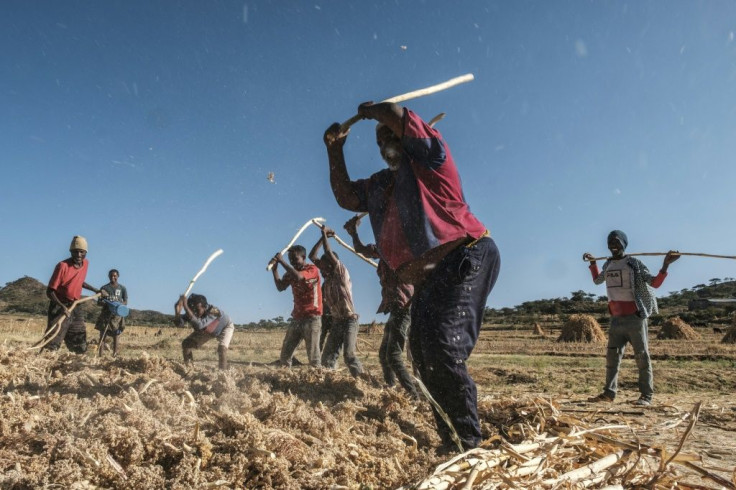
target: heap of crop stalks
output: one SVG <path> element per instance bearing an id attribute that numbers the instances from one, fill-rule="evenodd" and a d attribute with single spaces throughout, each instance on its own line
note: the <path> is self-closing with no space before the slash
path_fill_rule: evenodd
<path id="1" fill-rule="evenodd" d="M 693 472 L 731 489 L 702 467 L 683 475 L 674 466 L 698 463 L 698 455 L 680 453 L 680 448 L 652 448 L 635 439 L 629 426 L 609 425 L 599 417 L 588 422 L 565 415 L 558 405 L 543 399 L 481 399 L 478 407 L 484 447 L 464 454 L 431 472 L 442 460 L 434 453 L 439 441 L 428 402 L 411 402 L 400 390 L 384 389 L 374 380 L 354 379 L 344 372 L 238 365 L 223 373 L 205 365 L 190 366 L 145 354 L 137 358 L 95 358 L 62 352 L 37 354 L 0 346 L 0 488 L 277 488 L 281 489 L 362 488 L 463 488 L 472 479 L 478 488 L 510 487 L 533 488 L 652 484 L 668 487 L 697 478 Z"/>
<path id="2" fill-rule="evenodd" d="M 731 344 L 736 343 L 736 311 L 732 315 L 732 325 L 726 333 L 721 341 L 723 343 Z"/>
<path id="3" fill-rule="evenodd" d="M 440 461 L 433 451 L 440 443 L 428 403 L 412 404 L 401 390 L 382 390 L 376 381 L 356 380 L 344 372 L 237 365 L 224 372 L 199 364 L 191 366 L 153 356 L 115 359 L 73 355 L 65 351 L 37 354 L 0 346 L 0 477 L 0 488 L 82 487 L 121 488 L 300 488 L 353 487 L 361 483 L 376 488 L 393 488 L 425 475 L 429 468 Z"/>
<path id="4" fill-rule="evenodd" d="M 598 322 L 592 316 L 584 314 L 573 314 L 563 326 L 561 334 L 557 340 L 559 342 L 601 342 L 605 341 L 605 335 Z"/>
<path id="5" fill-rule="evenodd" d="M 378 334 L 383 331 L 384 325 L 378 323 L 374 320 L 368 325 L 361 326 L 360 332 L 366 334 Z"/>
<path id="6" fill-rule="evenodd" d="M 700 335 L 688 324 L 678 317 L 673 317 L 666 320 L 663 324 L 656 338 L 659 339 L 695 340 L 700 339 Z"/>
<path id="7" fill-rule="evenodd" d="M 544 336 L 546 335 L 544 331 L 539 323 L 534 323 L 534 334 L 538 336 Z"/>
<path id="8" fill-rule="evenodd" d="M 700 489 L 712 487 L 690 482 L 680 474 L 676 467 L 684 467 L 697 472 L 700 477 L 723 488 L 734 489 L 736 485 L 729 477 L 708 471 L 694 462 L 701 460 L 698 455 L 682 451 L 685 443 L 697 420 L 700 410 L 700 403 L 696 404 L 692 411 L 681 416 L 680 420 L 688 423 L 676 449 L 672 451 L 661 447 L 643 444 L 638 435 L 632 434 L 630 426 L 614 424 L 592 427 L 582 420 L 565 414 L 558 406 L 547 400 L 535 399 L 533 407 L 516 405 L 518 420 L 508 427 L 506 439 L 496 438 L 486 441 L 481 447 L 467 451 L 438 466 L 430 476 L 412 485 L 401 488 L 422 490 L 519 488 L 528 489 L 590 488 L 622 489 L 627 488 L 667 488 Z"/>

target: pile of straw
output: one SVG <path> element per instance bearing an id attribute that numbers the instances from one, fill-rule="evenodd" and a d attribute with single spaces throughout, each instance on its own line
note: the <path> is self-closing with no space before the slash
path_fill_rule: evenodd
<path id="1" fill-rule="evenodd" d="M 383 390 L 375 380 L 354 379 L 345 372 L 241 366 L 223 372 L 201 365 L 190 366 L 145 354 L 138 358 L 94 358 L 61 352 L 36 354 L 0 346 L 0 488 L 336 488 L 429 488 L 446 489 L 502 487 L 541 488 L 602 487 L 608 485 L 671 487 L 699 477 L 736 490 L 728 481 L 697 465 L 700 456 L 683 452 L 678 448 L 650 447 L 636 440 L 628 426 L 610 425 L 600 420 L 587 421 L 568 416 L 559 406 L 545 399 L 481 399 L 478 408 L 484 442 L 481 447 L 441 464 L 434 450 L 440 443 L 428 403 L 411 401 L 399 390 Z M 692 472 L 683 476 L 674 465 L 686 465 Z M 683 443 L 699 413 L 693 411 Z"/>
<path id="2" fill-rule="evenodd" d="M 678 317 L 673 317 L 666 320 L 663 324 L 657 336 L 657 339 L 664 340 L 670 339 L 685 340 L 696 340 L 702 337 L 688 324 Z"/>
<path id="3" fill-rule="evenodd" d="M 629 426 L 612 424 L 593 427 L 584 421 L 565 414 L 558 406 L 547 400 L 537 398 L 526 417 L 510 428 L 508 440 L 497 438 L 486 441 L 483 447 L 470 450 L 438 466 L 430 476 L 403 488 L 421 490 L 518 488 L 527 489 L 588 488 L 711 488 L 703 483 L 714 483 L 723 488 L 736 489 L 736 484 L 727 477 L 705 469 L 700 464 L 700 455 L 683 452 L 685 443 L 697 420 L 700 410 L 700 403 L 678 420 L 688 424 L 677 448 L 671 449 L 642 444 Z M 686 481 L 699 478 L 693 475 L 685 477 L 679 472 L 680 467 L 696 473 L 706 482 L 691 483 Z"/>
<path id="4" fill-rule="evenodd" d="M 721 343 L 731 344 L 736 343 L 736 311 L 732 315 L 732 325 L 726 333 L 721 341 Z"/>
<path id="5" fill-rule="evenodd" d="M 355 380 L 346 372 L 242 366 L 222 372 L 202 364 L 191 366 L 149 355 L 136 358 L 95 358 L 60 352 L 33 353 L 0 347 L 0 488 L 297 488 L 353 487 L 360 483 L 377 488 L 394 488 L 423 476 L 438 461 L 433 449 L 440 444 L 429 405 L 413 404 L 400 390 L 381 390 L 375 380 Z"/>
<path id="6" fill-rule="evenodd" d="M 557 340 L 559 342 L 586 342 L 588 343 L 605 341 L 605 335 L 598 322 L 592 316 L 584 314 L 573 314 L 563 326 L 561 334 Z"/>

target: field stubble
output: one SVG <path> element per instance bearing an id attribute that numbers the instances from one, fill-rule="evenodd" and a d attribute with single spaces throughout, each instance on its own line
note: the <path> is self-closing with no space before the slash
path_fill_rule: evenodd
<path id="1" fill-rule="evenodd" d="M 211 342 L 195 352 L 196 367 L 181 365 L 180 341 L 190 332 L 184 329 L 129 326 L 121 337 L 121 359 L 111 360 L 108 353 L 98 360 L 92 347 L 86 356 L 27 352 L 22 350 L 40 337 L 46 320 L 40 317 L 0 316 L 3 405 L 2 437 L 13 437 L 28 453 L 14 458 L 5 443 L 0 453 L 4 486 L 12 482 L 30 485 L 82 481 L 122 488 L 134 482 L 156 486 L 191 486 L 231 482 L 235 473 L 240 482 L 284 488 L 322 488 L 328 484 L 351 488 L 359 482 L 380 487 L 404 485 L 431 471 L 438 460 L 430 448 L 439 444 L 427 404 L 411 405 L 399 390 L 382 390 L 377 351 L 382 335 L 361 333 L 358 344 L 359 357 L 372 376 L 367 380 L 352 380 L 343 369 L 335 373 L 275 369 L 266 365 L 278 358 L 283 331 L 237 331 L 230 348 L 231 370 L 225 374 L 216 372 L 216 342 Z M 521 399 L 540 395 L 561 404 L 561 408 L 598 422 L 629 424 L 633 432 L 645 431 L 650 444 L 677 445 L 676 435 L 650 430 L 676 413 L 685 413 L 696 401 L 704 401 L 699 425 L 690 436 L 688 447 L 700 452 L 708 465 L 733 471 L 736 461 L 736 404 L 731 397 L 736 389 L 736 346 L 720 344 L 720 335 L 704 333 L 699 341 L 660 341 L 650 336 L 656 388 L 655 407 L 631 416 L 627 402 L 636 398 L 636 368 L 629 351 L 620 370 L 621 402 L 594 407 L 583 402 L 587 396 L 599 392 L 603 382 L 605 344 L 556 343 L 560 331 L 545 325 L 546 336 L 533 335 L 532 328 L 514 329 L 492 324 L 484 329 L 468 365 L 483 400 Z M 39 480 L 28 476 L 40 453 L 54 469 Z M 370 452 L 388 455 L 381 464 L 367 457 Z M 108 456 L 123 466 L 122 474 L 104 461 Z M 150 421 L 138 412 L 145 409 L 161 419 Z M 88 324 L 88 340 L 97 339 L 97 332 Z M 484 424 L 484 436 L 491 436 L 496 429 Z M 89 433 L 97 431 L 104 435 L 91 441 Z M 301 347 L 296 356 L 303 360 L 305 354 Z M 345 439 L 343 423 L 351 435 Z"/>

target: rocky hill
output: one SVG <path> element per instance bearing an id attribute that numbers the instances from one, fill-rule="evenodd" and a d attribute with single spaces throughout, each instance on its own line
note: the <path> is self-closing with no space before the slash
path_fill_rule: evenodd
<path id="1" fill-rule="evenodd" d="M 26 276 L 8 283 L 0 290 L 0 313 L 23 313 L 35 315 L 46 315 L 49 301 L 46 295 L 46 285 L 31 277 Z M 171 325 L 173 316 L 150 310 L 141 310 L 131 309 L 128 319 L 128 323 L 134 325 Z M 87 321 L 95 321 L 100 307 L 93 302 L 87 302 L 79 306 L 85 313 Z"/>

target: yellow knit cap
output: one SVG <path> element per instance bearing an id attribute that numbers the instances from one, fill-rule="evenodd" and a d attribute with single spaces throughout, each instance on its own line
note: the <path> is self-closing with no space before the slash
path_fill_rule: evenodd
<path id="1" fill-rule="evenodd" d="M 74 236 L 69 249 L 71 251 L 79 249 L 80 250 L 88 251 L 88 247 L 87 242 L 85 238 L 81 236 Z"/>

